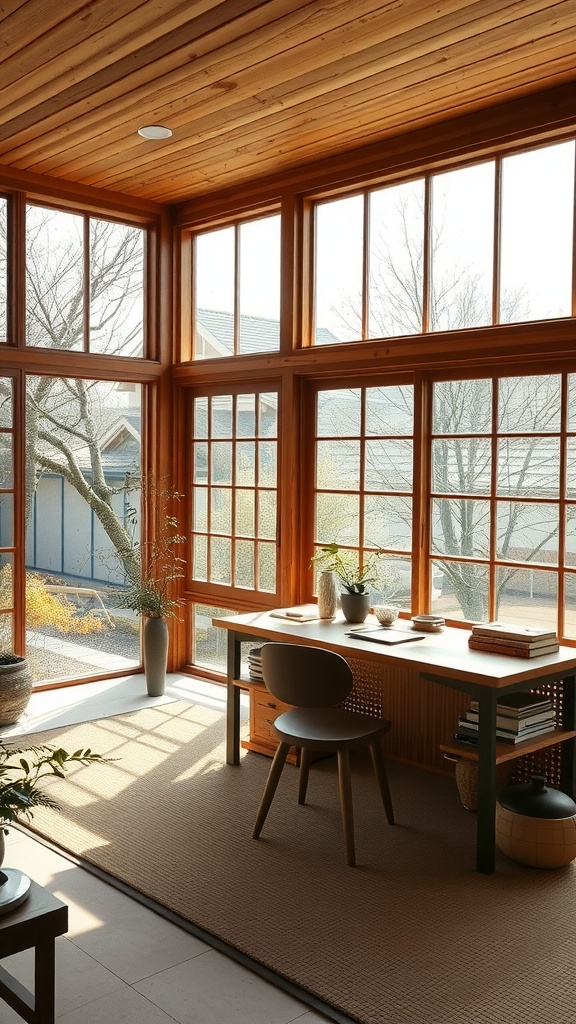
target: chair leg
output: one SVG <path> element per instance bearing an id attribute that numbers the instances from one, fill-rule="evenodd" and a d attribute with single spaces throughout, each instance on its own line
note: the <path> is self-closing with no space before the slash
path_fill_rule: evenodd
<path id="1" fill-rule="evenodd" d="M 349 754 L 348 750 L 338 751 L 338 770 L 341 808 L 345 845 L 345 858 L 347 866 L 355 866 L 354 822 L 353 817 L 352 792 Z"/>
<path id="2" fill-rule="evenodd" d="M 381 796 L 389 824 L 394 824 L 394 813 L 385 764 L 380 742 L 376 741 L 370 744 L 370 748 L 373 765 Z"/>
<path id="3" fill-rule="evenodd" d="M 306 748 L 301 748 L 300 755 L 299 785 L 298 792 L 298 804 L 304 804 L 306 799 L 310 765 L 312 751 Z"/>
<path id="4" fill-rule="evenodd" d="M 262 829 L 272 801 L 291 745 L 281 741 L 278 746 L 272 762 L 264 791 L 258 809 L 253 835 L 253 839 L 258 839 Z"/>

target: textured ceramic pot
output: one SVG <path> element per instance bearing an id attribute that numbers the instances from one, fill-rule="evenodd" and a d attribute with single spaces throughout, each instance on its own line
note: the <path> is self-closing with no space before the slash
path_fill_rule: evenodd
<path id="1" fill-rule="evenodd" d="M 319 573 L 318 580 L 318 614 L 321 619 L 332 618 L 335 616 L 338 604 L 338 589 L 334 572 L 327 570 L 323 570 Z"/>
<path id="2" fill-rule="evenodd" d="M 546 786 L 546 779 L 542 776 L 533 776 L 530 783 L 507 786 L 498 796 L 496 812 L 496 841 L 499 848 L 514 861 L 534 867 L 555 868 L 565 866 L 576 858 L 576 803 L 565 793 Z"/>
<path id="3" fill-rule="evenodd" d="M 369 613 L 371 604 L 371 598 L 369 594 L 363 594 L 343 592 L 340 597 L 342 611 L 346 620 L 351 623 L 363 623 Z"/>
<path id="4" fill-rule="evenodd" d="M 146 617 L 144 622 L 143 639 L 144 667 L 148 696 L 161 696 L 165 693 L 168 646 L 168 627 L 165 619 Z"/>
<path id="5" fill-rule="evenodd" d="M 16 722 L 27 706 L 32 692 L 32 674 L 25 658 L 10 654 L 0 656 L 0 725 L 8 725 Z"/>

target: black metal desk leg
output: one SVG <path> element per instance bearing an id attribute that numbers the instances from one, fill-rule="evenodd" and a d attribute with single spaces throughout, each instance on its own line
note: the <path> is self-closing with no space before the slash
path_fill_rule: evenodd
<path id="1" fill-rule="evenodd" d="M 495 866 L 495 821 L 496 799 L 496 715 L 497 691 L 487 688 L 478 694 L 479 706 L 478 782 L 477 841 L 476 867 L 478 871 L 487 874 L 493 873 Z"/>
<path id="2" fill-rule="evenodd" d="M 240 688 L 234 685 L 234 680 L 240 678 L 241 656 L 241 640 L 238 634 L 230 629 L 227 639 L 227 704 L 226 727 L 226 760 L 228 764 L 235 765 L 240 764 Z"/>
<path id="3" fill-rule="evenodd" d="M 38 1024 L 54 1024 L 55 1020 L 55 939 L 51 938 L 38 943 L 35 949 L 35 1011 Z"/>
<path id="4" fill-rule="evenodd" d="M 576 791 L 576 739 L 568 739 L 561 744 L 561 789 L 574 799 Z M 576 676 L 567 676 L 562 683 L 563 690 L 562 701 L 562 726 L 567 729 L 576 731 Z"/>

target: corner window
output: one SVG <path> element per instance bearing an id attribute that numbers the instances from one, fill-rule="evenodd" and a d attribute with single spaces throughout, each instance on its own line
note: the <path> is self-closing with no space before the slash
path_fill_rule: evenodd
<path id="1" fill-rule="evenodd" d="M 142 356 L 144 351 L 144 231 L 134 226 L 37 206 L 29 205 L 26 211 L 26 342 L 28 346 L 134 357 Z"/>

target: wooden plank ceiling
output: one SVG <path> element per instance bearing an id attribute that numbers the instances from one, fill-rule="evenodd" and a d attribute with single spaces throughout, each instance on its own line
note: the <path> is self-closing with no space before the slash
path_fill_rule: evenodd
<path id="1" fill-rule="evenodd" d="M 171 204 L 272 174 L 455 116 L 576 80 L 576 0 L 386 0 L 109 0 L 9 0 L 0 7 L 0 164 Z M 170 126 L 173 138 L 154 142 L 143 140 L 136 130 L 147 123 Z"/>

